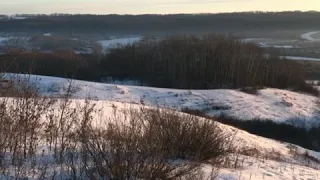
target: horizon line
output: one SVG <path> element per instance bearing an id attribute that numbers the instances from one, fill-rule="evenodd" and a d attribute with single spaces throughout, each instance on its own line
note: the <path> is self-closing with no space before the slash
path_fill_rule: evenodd
<path id="1" fill-rule="evenodd" d="M 44 15 L 52 16 L 53 15 L 94 15 L 98 16 L 115 15 L 129 15 L 133 16 L 152 15 L 211 15 L 224 14 L 251 13 L 276 13 L 295 12 L 299 12 L 306 13 L 311 12 L 320 13 L 320 11 L 318 10 L 299 10 L 279 11 L 265 11 L 257 10 L 255 11 L 247 11 L 219 12 L 214 12 L 188 13 L 178 13 L 180 12 L 174 13 L 147 13 L 143 14 L 125 13 L 112 13 L 108 14 L 98 13 L 61 13 L 57 12 L 51 13 L 38 13 L 40 14 L 34 13 L 18 13 L 6 14 L 2 14 L 0 13 L 1 16 L 14 16 L 25 15 L 29 16 Z"/>

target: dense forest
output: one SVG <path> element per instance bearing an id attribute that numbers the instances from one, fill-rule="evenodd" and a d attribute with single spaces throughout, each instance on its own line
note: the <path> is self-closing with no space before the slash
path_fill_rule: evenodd
<path id="1" fill-rule="evenodd" d="M 72 78 L 91 81 L 99 81 L 99 63 L 95 56 L 89 55 L 79 55 L 75 54 L 71 51 L 56 51 L 51 53 L 35 52 L 23 52 L 16 51 L 9 53 L 0 55 L 0 68 L 2 72 L 23 73 L 30 73 L 39 75 L 54 76 L 61 77 Z"/>
<path id="2" fill-rule="evenodd" d="M 297 11 L 293 12 L 257 12 L 235 13 L 209 14 L 184 14 L 162 15 L 73 15 L 63 14 L 41 15 L 19 15 L 29 18 L 25 19 L 13 20 L 0 19 L 0 32 L 44 32 L 42 31 L 73 33 L 113 33 L 146 34 L 150 33 L 154 35 L 156 33 L 168 34 L 169 33 L 195 33 L 222 32 L 228 32 L 254 30 L 280 30 L 319 29 L 320 25 L 318 21 L 320 17 L 320 12 L 301 12 Z"/>
<path id="3" fill-rule="evenodd" d="M 3 71 L 19 73 L 30 73 L 44 75 L 64 77 L 71 77 L 77 79 L 96 81 L 100 81 L 102 77 L 111 77 L 121 79 L 132 79 L 137 80 L 142 84 L 146 84 L 150 86 L 171 88 L 190 89 L 238 88 L 253 87 L 257 89 L 263 87 L 285 88 L 307 92 L 317 95 L 318 91 L 305 83 L 306 78 L 303 68 L 296 62 L 279 58 L 271 54 L 266 54 L 263 49 L 253 43 L 246 43 L 231 37 L 212 34 L 211 35 L 197 36 L 181 35 L 169 36 L 160 40 L 156 38 L 147 37 L 136 43 L 116 47 L 110 50 L 105 54 L 79 55 L 75 54 L 71 51 L 49 53 L 33 52 L 14 52 L 0 56 L 0 61 Z"/>
<path id="4" fill-rule="evenodd" d="M 161 40 L 150 38 L 145 38 L 139 42 L 131 45 L 121 46 L 117 48 L 111 49 L 101 61 L 100 65 L 107 74 L 114 77 L 133 78 L 153 86 L 162 87 L 196 89 L 229 88 L 257 87 L 257 88 L 265 86 L 279 88 L 289 88 L 301 90 L 306 88 L 304 72 L 302 68 L 295 62 L 289 60 L 281 59 L 271 54 L 266 54 L 263 49 L 253 43 L 245 43 L 230 37 L 216 35 L 215 34 L 202 36 L 190 36 L 186 35 L 178 36 L 170 36 Z"/>

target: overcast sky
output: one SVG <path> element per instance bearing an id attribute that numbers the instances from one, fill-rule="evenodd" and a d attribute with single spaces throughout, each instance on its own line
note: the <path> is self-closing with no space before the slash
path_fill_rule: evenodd
<path id="1" fill-rule="evenodd" d="M 320 11 L 320 0 L 0 0 L 0 14 L 6 14 L 27 13 L 31 14 L 42 13 L 48 14 L 53 13 L 79 13 L 102 14 L 110 14 L 114 13 L 119 14 L 149 14 L 158 13 L 162 14 L 175 13 L 206 13 L 229 12 L 252 11 L 275 11 L 298 10 L 306 11 L 311 10 L 316 10 Z"/>

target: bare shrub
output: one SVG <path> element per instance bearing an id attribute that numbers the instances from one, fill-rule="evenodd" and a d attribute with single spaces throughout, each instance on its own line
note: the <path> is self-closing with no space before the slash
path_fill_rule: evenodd
<path id="1" fill-rule="evenodd" d="M 308 151 L 305 151 L 302 155 L 306 161 L 311 161 L 315 162 L 319 164 L 320 163 L 320 159 L 317 158 L 311 155 L 310 154 Z"/>
<path id="2" fill-rule="evenodd" d="M 83 155 L 89 160 L 86 164 L 86 172 L 89 177 L 96 179 L 102 178 L 107 179 L 111 179 L 115 177 L 122 179 L 174 179 L 185 176 L 190 176 L 199 170 L 200 164 L 209 161 L 219 163 L 221 158 L 227 155 L 230 146 L 225 138 L 229 138 L 213 122 L 199 119 L 189 115 L 182 116 L 178 113 L 170 110 L 159 110 L 141 109 L 128 112 L 129 116 L 124 120 L 115 118 L 106 128 L 92 128 L 87 130 L 86 139 L 83 143 Z"/>
<path id="3" fill-rule="evenodd" d="M 187 108 L 182 108 L 181 111 L 182 112 L 192 115 L 202 117 L 210 117 L 207 115 L 206 114 L 203 110 L 199 110 Z"/>
<path id="4" fill-rule="evenodd" d="M 239 152 L 239 154 L 240 154 L 253 157 L 257 157 L 261 156 L 261 152 L 256 148 L 251 148 L 246 147 L 242 148 Z"/>
<path id="5" fill-rule="evenodd" d="M 193 166 L 185 165 L 172 161 L 172 162 L 167 161 L 159 148 L 151 144 L 149 137 L 143 135 L 143 126 L 139 121 L 133 120 L 128 124 L 119 122 L 110 124 L 106 129 L 92 129 L 88 135 L 87 141 L 83 145 L 83 155 L 89 160 L 86 164 L 86 170 L 87 176 L 91 179 L 111 179 L 115 178 L 122 179 L 169 179 L 183 175 L 193 169 Z"/>
<path id="6" fill-rule="evenodd" d="M 156 109 L 158 110 L 151 110 L 143 111 L 142 115 L 138 113 L 138 116 L 147 122 L 146 129 L 146 136 L 154 138 L 151 141 L 155 143 L 157 147 L 162 149 L 168 158 L 175 158 L 196 161 L 218 160 L 230 152 L 228 148 L 228 139 L 230 138 L 230 134 L 225 134 L 214 121 L 200 118 L 186 114 L 181 115 L 181 113 L 171 110 Z"/>
<path id="7" fill-rule="evenodd" d="M 28 168 L 33 168 L 34 163 L 33 159 L 35 159 L 39 144 L 41 140 L 40 136 L 43 126 L 43 118 L 55 101 L 49 98 L 40 96 L 38 87 L 31 83 L 30 79 L 21 78 L 11 82 L 15 84 L 3 94 L 5 96 L 0 98 L 0 123 L 1 127 L 0 132 L 0 152 L 2 171 L 5 172 L 6 165 L 8 168 L 8 163 L 14 166 L 14 173 L 17 177 L 21 177 L 26 173 L 27 169 L 23 164 L 29 160 L 32 165 Z M 15 97 L 8 97 L 13 96 Z"/>
<path id="8" fill-rule="evenodd" d="M 253 95 L 257 95 L 258 93 L 258 91 L 259 89 L 255 87 L 244 87 L 239 90 L 245 93 Z"/>
<path id="9" fill-rule="evenodd" d="M 9 116 L 13 121 L 13 127 L 12 131 L 16 133 L 11 141 L 16 143 L 11 147 L 15 154 L 19 149 L 19 143 L 14 141 L 23 141 L 23 148 L 22 146 L 24 158 L 26 158 L 28 153 L 29 155 L 33 155 L 37 148 L 37 144 L 39 141 L 38 135 L 42 129 L 43 123 L 41 120 L 42 116 L 46 114 L 47 111 L 54 102 L 53 100 L 44 97 L 40 97 L 37 90 L 30 88 L 26 87 L 22 87 L 22 93 L 16 98 L 11 99 L 12 106 L 8 108 L 8 112 Z"/>
<path id="10" fill-rule="evenodd" d="M 79 129 L 82 122 L 85 118 L 89 118 L 88 116 L 92 113 L 93 109 L 93 105 L 89 107 L 89 103 L 87 100 L 83 107 L 78 107 L 72 103 L 72 99 L 71 98 L 74 91 L 73 85 L 71 80 L 66 88 L 64 96 L 60 99 L 56 105 L 59 107 L 51 110 L 47 115 L 47 120 L 45 124 L 44 132 L 44 136 L 49 147 L 51 149 L 53 148 L 55 160 L 60 164 L 65 163 L 65 157 L 70 155 L 70 152 L 73 152 L 77 150 L 79 140 L 76 139 L 78 135 L 77 134 Z M 91 112 L 87 112 L 89 108 Z"/>

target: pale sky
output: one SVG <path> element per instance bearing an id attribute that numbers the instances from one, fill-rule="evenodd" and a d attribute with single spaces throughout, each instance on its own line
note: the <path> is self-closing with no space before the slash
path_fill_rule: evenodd
<path id="1" fill-rule="evenodd" d="M 13 14 L 20 13 L 37 14 L 42 13 L 46 14 L 55 13 L 78 13 L 101 14 L 160 14 L 183 13 L 207 13 L 230 12 L 255 11 L 284 11 L 299 10 L 304 11 L 315 10 L 320 11 L 320 0 L 0 0 L 0 14 Z"/>

